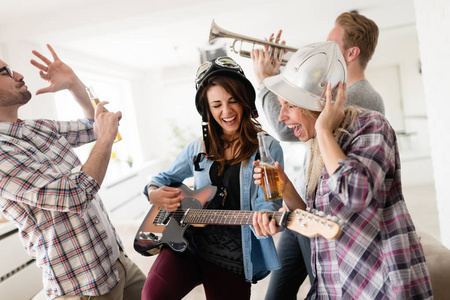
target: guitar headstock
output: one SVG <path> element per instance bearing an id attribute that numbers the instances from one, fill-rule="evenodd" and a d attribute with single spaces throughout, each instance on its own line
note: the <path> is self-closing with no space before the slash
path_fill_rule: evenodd
<path id="1" fill-rule="evenodd" d="M 324 217 L 325 213 L 314 210 L 314 213 L 306 211 L 300 209 L 296 209 L 295 211 L 291 212 L 288 219 L 286 223 L 286 227 L 291 230 L 295 231 L 303 235 L 308 237 L 312 237 L 321 236 L 329 240 L 338 238 L 341 233 L 341 226 L 344 224 L 335 217 L 328 216 Z M 321 213 L 323 216 L 318 215 Z"/>

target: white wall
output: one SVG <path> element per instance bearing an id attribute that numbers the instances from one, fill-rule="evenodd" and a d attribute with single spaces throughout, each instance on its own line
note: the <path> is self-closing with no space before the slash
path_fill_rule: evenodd
<path id="1" fill-rule="evenodd" d="M 402 168 L 402 177 L 403 185 L 407 186 L 425 184 L 432 184 L 434 179 L 429 143 L 428 121 L 422 77 L 417 34 L 415 24 L 381 30 L 378 45 L 373 58 L 369 63 L 366 73 L 368 79 L 383 97 L 386 109 L 386 116 L 396 131 L 399 145 Z"/>
<path id="2" fill-rule="evenodd" d="M 450 203 L 448 193 L 448 181 L 450 177 L 450 157 L 449 153 L 450 141 L 450 134 L 447 132 L 450 127 L 450 116 L 449 118 L 450 105 L 448 89 L 450 82 L 450 59 L 449 55 L 450 43 L 450 2 L 445 0 L 415 0 L 415 4 L 420 53 L 423 73 L 423 81 L 425 89 L 427 114 L 429 119 L 429 128 L 431 151 L 433 161 L 436 195 L 441 232 L 441 240 L 446 247 L 450 249 L 450 235 L 446 229 L 450 227 Z M 428 200 L 424 198 L 424 203 Z"/>

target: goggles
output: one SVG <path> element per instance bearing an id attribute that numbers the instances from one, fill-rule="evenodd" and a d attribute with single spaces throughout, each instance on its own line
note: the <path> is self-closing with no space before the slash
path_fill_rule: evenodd
<path id="1" fill-rule="evenodd" d="M 196 73 L 196 77 L 195 81 L 197 91 L 206 75 L 214 71 L 221 69 L 230 69 L 238 72 L 242 75 L 245 76 L 243 71 L 240 65 L 236 63 L 233 59 L 229 57 L 223 56 L 211 61 L 206 62 L 199 66 Z"/>

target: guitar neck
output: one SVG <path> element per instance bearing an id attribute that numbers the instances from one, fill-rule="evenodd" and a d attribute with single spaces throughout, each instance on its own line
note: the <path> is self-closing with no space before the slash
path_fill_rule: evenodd
<path id="1" fill-rule="evenodd" d="M 254 211 L 225 210 L 201 209 L 189 209 L 183 219 L 183 224 L 199 224 L 214 225 L 212 224 L 221 225 L 253 225 L 253 217 Z M 288 212 L 266 212 L 271 218 L 275 220 L 278 225 L 281 225 L 284 218 Z"/>

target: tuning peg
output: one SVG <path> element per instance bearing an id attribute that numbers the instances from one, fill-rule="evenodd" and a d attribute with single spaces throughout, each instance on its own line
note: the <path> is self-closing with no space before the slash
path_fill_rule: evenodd
<path id="1" fill-rule="evenodd" d="M 341 219 L 340 219 L 337 221 L 339 226 L 342 227 L 346 224 L 346 221 L 345 221 Z"/>
<path id="2" fill-rule="evenodd" d="M 331 216 L 330 220 L 334 222 L 339 223 L 339 221 L 342 221 L 336 216 Z"/>

